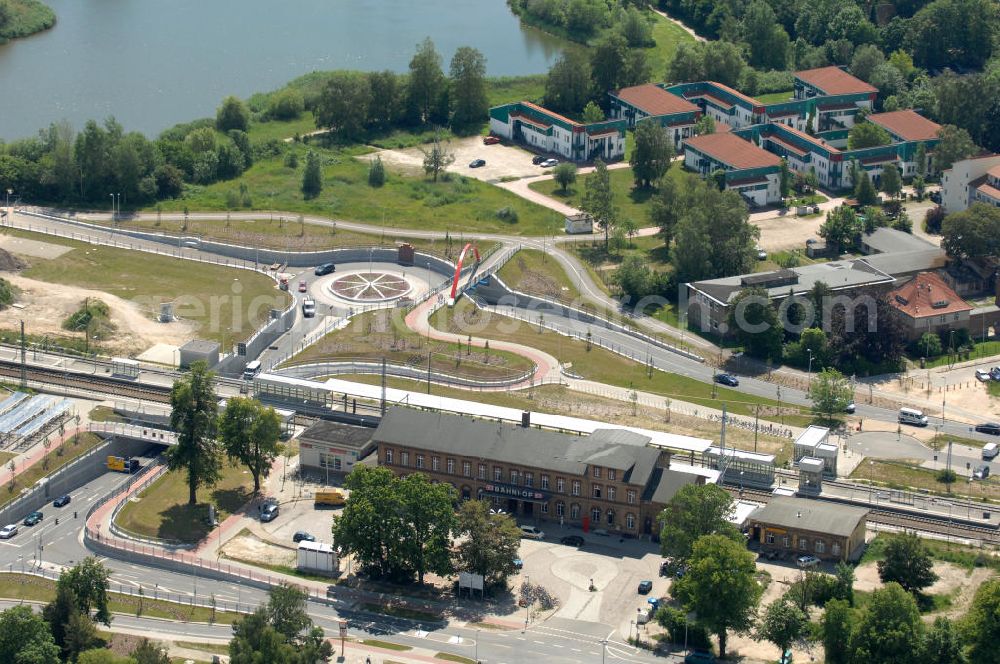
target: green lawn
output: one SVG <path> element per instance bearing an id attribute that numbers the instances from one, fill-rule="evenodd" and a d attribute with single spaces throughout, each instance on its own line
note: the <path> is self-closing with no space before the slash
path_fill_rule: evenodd
<path id="1" fill-rule="evenodd" d="M 508 286 L 519 291 L 552 299 L 567 300 L 577 300 L 580 296 L 579 290 L 559 263 L 553 258 L 538 250 L 522 249 L 500 269 L 499 276 Z"/>
<path id="2" fill-rule="evenodd" d="M 922 543 L 934 560 L 952 563 L 970 569 L 974 567 L 989 567 L 1000 570 L 1000 559 L 978 547 L 971 547 L 952 542 L 943 542 L 931 539 L 923 539 Z M 868 543 L 859 564 L 874 562 L 884 559 L 884 550 L 890 536 L 880 534 Z"/>
<path id="3" fill-rule="evenodd" d="M 1000 354 L 1000 341 L 974 342 L 975 347 L 968 357 L 951 354 L 949 354 L 945 348 L 945 353 L 939 356 L 925 360 L 925 368 L 933 368 L 947 365 L 952 362 L 959 362 L 967 359 L 971 359 L 995 356 Z M 911 361 L 919 364 L 920 356 L 910 354 Z"/>
<path id="4" fill-rule="evenodd" d="M 364 639 L 359 641 L 360 644 L 372 647 L 400 651 L 405 651 L 412 650 L 412 647 L 400 644 L 374 639 Z"/>
<path id="5" fill-rule="evenodd" d="M 285 121 L 258 121 L 252 122 L 249 128 L 248 134 L 252 142 L 264 142 L 272 139 L 281 140 L 293 138 L 297 135 L 302 136 L 317 130 L 314 117 L 311 111 L 305 110 L 298 119 Z"/>
<path id="6" fill-rule="evenodd" d="M 354 317 L 346 328 L 329 334 L 294 358 L 293 363 L 298 364 L 343 358 L 361 358 L 371 360 L 385 360 L 398 364 L 406 364 L 422 369 L 426 368 L 428 347 L 432 353 L 431 365 L 433 369 L 448 373 L 486 379 L 500 379 L 532 370 L 533 363 L 522 356 L 503 351 L 469 348 L 466 334 L 456 336 L 455 342 L 430 340 L 406 327 L 403 309 L 390 309 L 365 313 Z"/>
<path id="7" fill-rule="evenodd" d="M 8 479 L 4 482 L 0 491 L 0 505 L 5 504 L 16 498 L 23 489 L 33 486 L 39 479 L 51 474 L 61 467 L 69 463 L 101 443 L 102 439 L 94 434 L 85 432 L 71 438 L 58 448 L 49 452 L 27 470 L 19 474 L 15 479 L 13 483 L 9 481 L 9 467 L 4 465 L 2 475 Z M 4 464 L 9 463 L 11 456 L 3 460 Z"/>
<path id="8" fill-rule="evenodd" d="M 664 79 L 668 63 L 672 60 L 678 45 L 683 42 L 693 42 L 694 38 L 682 28 L 666 18 L 651 12 L 654 19 L 653 32 L 653 37 L 656 43 L 654 48 L 647 50 L 647 60 L 650 66 L 652 82 L 657 82 Z"/>
<path id="9" fill-rule="evenodd" d="M 141 612 L 139 596 L 109 592 L 109 609 L 114 613 L 127 614 L 185 622 L 212 622 L 222 624 L 230 624 L 240 615 L 232 612 L 218 611 L 213 612 L 210 607 L 199 607 L 153 599 L 153 590 L 148 588 L 146 596 L 141 599 Z M 5 573 L 0 575 L 0 597 L 8 599 L 42 602 L 54 600 L 56 581 L 27 574 Z"/>
<path id="10" fill-rule="evenodd" d="M 753 97 L 765 105 L 778 103 L 791 100 L 793 98 L 794 90 L 788 90 L 786 91 L 781 91 L 756 95 Z"/>
<path id="11" fill-rule="evenodd" d="M 890 488 L 922 490 L 928 493 L 941 496 L 953 495 L 958 497 L 992 501 L 1000 499 L 1000 482 L 993 477 L 983 481 L 968 482 L 966 477 L 960 475 L 952 485 L 949 493 L 947 484 L 937 481 L 937 470 L 924 468 L 906 461 L 880 460 L 874 459 L 867 463 L 860 464 L 851 474 L 852 479 L 870 481 L 874 476 L 876 485 Z M 940 455 L 939 469 L 944 469 L 944 457 Z M 959 510 L 955 516 L 965 516 L 964 512 Z"/>
<path id="12" fill-rule="evenodd" d="M 398 234 L 390 228 L 385 234 L 374 229 L 370 234 L 341 229 L 331 226 L 299 222 L 296 215 L 261 214 L 261 218 L 246 220 L 242 219 L 226 220 L 215 219 L 189 220 L 186 225 L 182 220 L 148 218 L 129 220 L 117 223 L 117 227 L 164 233 L 198 237 L 247 246 L 292 251 L 311 251 L 364 245 L 393 247 L 408 242 L 417 249 L 455 258 L 462 248 L 457 237 L 452 241 L 410 237 Z M 481 254 L 494 249 L 499 243 L 480 240 L 479 247 Z M 109 220 L 93 222 L 105 226 L 112 225 Z"/>
<path id="13" fill-rule="evenodd" d="M 120 528 L 141 536 L 193 543 L 201 541 L 211 531 L 205 522 L 208 501 L 214 504 L 220 522 L 241 508 L 251 498 L 252 478 L 245 468 L 224 461 L 221 480 L 213 487 L 199 489 L 198 495 L 199 503 L 193 506 L 188 504 L 188 490 L 185 473 L 181 471 L 169 471 L 138 495 L 139 499 L 128 502 L 117 516 L 116 523 Z"/>
<path id="14" fill-rule="evenodd" d="M 761 418 L 776 419 L 777 402 L 770 399 L 755 397 L 736 390 L 708 384 L 676 374 L 658 371 L 648 375 L 644 363 L 629 360 L 593 345 L 588 349 L 586 341 L 571 339 L 550 331 L 540 331 L 538 326 L 479 310 L 463 298 L 453 308 L 440 310 L 433 315 L 432 321 L 436 329 L 457 334 L 470 327 L 481 337 L 502 339 L 539 349 L 557 358 L 560 362 L 571 364 L 573 372 L 587 379 L 606 384 L 659 394 L 668 397 L 720 409 L 725 402 L 732 414 L 753 415 L 757 404 L 761 405 Z M 786 412 L 797 410 L 785 404 Z M 595 329 L 594 336 L 599 336 L 601 331 Z"/>
<path id="15" fill-rule="evenodd" d="M 199 337 L 233 343 L 248 337 L 256 327 L 266 321 L 270 307 L 284 309 L 289 301 L 289 294 L 279 291 L 273 281 L 262 275 L 217 265 L 181 260 L 167 256 L 141 253 L 15 230 L 7 230 L 18 236 L 70 247 L 71 251 L 53 259 L 32 259 L 31 266 L 22 273 L 26 277 L 54 284 L 63 284 L 102 291 L 133 302 L 152 319 L 158 314 L 161 302 L 174 302 L 175 315 L 196 324 Z"/>
<path id="16" fill-rule="evenodd" d="M 380 225 L 384 222 L 386 229 L 406 230 L 411 229 L 449 231 L 457 236 L 465 231 L 494 232 L 515 235 L 539 235 L 552 233 L 563 224 L 561 215 L 492 185 L 459 175 L 448 174 L 436 182 L 421 175 L 405 175 L 391 171 L 384 187 L 370 187 L 367 181 L 368 163 L 355 158 L 362 151 L 357 148 L 327 148 L 314 144 L 294 144 L 289 147 L 300 155 L 298 168 L 287 167 L 281 157 L 258 161 L 238 179 L 201 186 L 187 186 L 182 198 L 159 203 L 163 210 L 227 210 L 227 193 L 238 190 L 241 183 L 246 185 L 252 202 L 251 209 L 278 210 L 316 215 Z M 318 152 L 323 163 L 323 191 L 316 199 L 305 200 L 300 190 L 306 155 L 310 149 Z M 506 208 L 512 209 L 516 215 L 497 215 Z"/>
<path id="17" fill-rule="evenodd" d="M 542 74 L 537 75 L 502 77 L 489 78 L 487 85 L 488 104 L 494 106 L 516 101 L 529 100 L 542 100 L 544 93 L 546 75 Z"/>

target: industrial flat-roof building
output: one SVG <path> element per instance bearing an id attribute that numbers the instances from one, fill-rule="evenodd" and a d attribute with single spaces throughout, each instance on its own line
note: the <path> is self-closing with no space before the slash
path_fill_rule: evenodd
<path id="1" fill-rule="evenodd" d="M 854 561 L 860 558 L 864 548 L 868 509 L 836 503 L 802 498 L 776 496 L 771 498 L 768 504 L 756 510 L 748 519 L 750 539 L 761 551 L 771 551 L 792 556 L 811 554 L 823 560 L 836 561 Z"/>
<path id="2" fill-rule="evenodd" d="M 340 479 L 354 468 L 355 464 L 372 452 L 375 447 L 372 437 L 374 429 L 367 427 L 357 426 L 326 420 L 319 420 L 310 426 L 299 436 L 300 464 L 303 468 L 320 471 L 321 478 L 332 479 Z"/>
<path id="3" fill-rule="evenodd" d="M 518 517 L 608 531 L 630 536 L 658 536 L 656 517 L 668 501 L 685 485 L 719 481 L 719 472 L 673 461 L 669 450 L 654 444 L 649 437 L 626 429 L 608 428 L 595 430 L 588 435 L 570 434 L 507 423 L 396 407 L 389 409 L 372 437 L 378 447 L 378 461 L 400 475 L 421 471 L 435 481 L 448 482 L 455 487 L 461 499 L 488 499 L 498 508 Z"/>

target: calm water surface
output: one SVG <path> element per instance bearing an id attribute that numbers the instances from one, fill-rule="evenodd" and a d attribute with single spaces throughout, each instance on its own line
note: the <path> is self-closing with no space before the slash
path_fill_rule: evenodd
<path id="1" fill-rule="evenodd" d="M 560 52 L 560 41 L 520 25 L 501 0 L 240 0 L 45 0 L 58 14 L 54 30 L 0 46 L 0 138 L 9 139 L 30 135 L 51 122 L 66 119 L 78 128 L 88 119 L 113 115 L 127 128 L 153 134 L 173 124 L 212 114 L 225 94 L 246 95 L 272 89 L 303 73 L 340 68 L 405 71 L 417 43 L 429 35 L 443 57 L 445 71 L 456 47 L 471 44 L 486 54 L 489 75 L 514 75 L 544 72 Z"/>

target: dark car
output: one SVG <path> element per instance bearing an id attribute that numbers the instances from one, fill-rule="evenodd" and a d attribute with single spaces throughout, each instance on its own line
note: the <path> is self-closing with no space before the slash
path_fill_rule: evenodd
<path id="1" fill-rule="evenodd" d="M 856 411 L 856 404 L 852 401 L 844 408 L 844 412 L 850 414 L 854 414 Z"/>
<path id="2" fill-rule="evenodd" d="M 67 494 L 60 497 L 54 500 L 53 505 L 55 507 L 62 507 L 69 504 L 71 500 L 71 496 Z"/>
<path id="3" fill-rule="evenodd" d="M 1000 423 L 990 422 L 989 423 L 979 424 L 975 426 L 975 431 L 981 433 L 1000 436 Z"/>
<path id="4" fill-rule="evenodd" d="M 476 159 L 469 163 L 469 168 L 477 168 L 482 167 L 486 165 L 486 161 L 482 159 Z"/>
<path id="5" fill-rule="evenodd" d="M 43 513 L 39 511 L 35 511 L 26 516 L 23 522 L 24 526 L 32 526 L 36 525 L 42 521 L 43 517 Z"/>
<path id="6" fill-rule="evenodd" d="M 335 272 L 335 264 L 331 263 L 325 263 L 315 268 L 314 272 L 315 276 L 323 276 Z"/>
<path id="7" fill-rule="evenodd" d="M 548 158 L 543 155 L 535 155 L 532 159 L 532 164 L 535 165 L 539 165 L 543 162 L 547 160 L 547 159 Z"/>
<path id="8" fill-rule="evenodd" d="M 570 546 L 579 547 L 583 546 L 585 542 L 584 538 L 576 535 L 572 535 L 561 538 L 560 543 L 566 545 Z"/>
<path id="9" fill-rule="evenodd" d="M 737 387 L 739 384 L 739 380 L 734 376 L 730 374 L 724 373 L 716 374 L 714 378 L 715 382 L 728 386 L 733 387 Z"/>
<path id="10" fill-rule="evenodd" d="M 716 660 L 715 656 L 709 651 L 701 649 L 694 649 L 684 659 L 685 664 L 715 664 Z"/>
<path id="11" fill-rule="evenodd" d="M 307 532 L 303 531 L 297 531 L 293 536 L 293 542 L 298 543 L 302 541 L 306 541 L 313 542 L 316 540 L 315 536 Z"/>
<path id="12" fill-rule="evenodd" d="M 644 595 L 648 594 L 652 589 L 652 581 L 648 580 L 642 580 L 638 585 L 638 593 Z"/>
<path id="13" fill-rule="evenodd" d="M 514 568 L 519 570 L 523 568 L 523 560 L 519 558 L 514 558 L 513 563 Z"/>

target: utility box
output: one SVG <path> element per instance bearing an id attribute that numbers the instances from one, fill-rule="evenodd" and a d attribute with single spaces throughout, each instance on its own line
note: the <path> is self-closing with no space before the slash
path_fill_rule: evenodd
<path id="1" fill-rule="evenodd" d="M 565 234 L 584 234 L 593 233 L 593 219 L 590 214 L 583 213 L 571 215 L 565 217 Z"/>
<path id="2" fill-rule="evenodd" d="M 218 364 L 220 355 L 220 343 L 203 340 L 191 340 L 179 348 L 179 364 L 181 369 L 187 369 L 195 362 L 200 361 L 204 361 L 210 369 Z"/>
<path id="3" fill-rule="evenodd" d="M 339 572 L 339 561 L 331 545 L 319 542 L 301 541 L 298 548 L 297 570 L 306 571 L 334 576 Z"/>
<path id="4" fill-rule="evenodd" d="M 409 243 L 403 243 L 398 248 L 398 253 L 397 260 L 400 265 L 413 265 L 415 257 L 415 248 Z"/>

